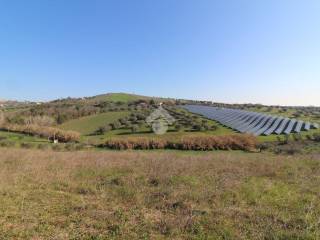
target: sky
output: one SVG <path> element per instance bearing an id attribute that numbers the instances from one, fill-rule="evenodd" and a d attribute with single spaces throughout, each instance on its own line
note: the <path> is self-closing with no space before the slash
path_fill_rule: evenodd
<path id="1" fill-rule="evenodd" d="M 277 105 L 308 105 L 320 106 L 320 0 L 314 0 L 218 0 L 48 0 L 0 0 L 0 99 L 9 99 L 43 101 L 66 97 L 80 97 L 112 92 L 123 92 L 154 96 L 207 100 L 230 103 L 257 103 Z"/>

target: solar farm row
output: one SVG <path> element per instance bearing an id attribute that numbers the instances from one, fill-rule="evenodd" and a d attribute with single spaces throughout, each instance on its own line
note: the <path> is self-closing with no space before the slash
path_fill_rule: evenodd
<path id="1" fill-rule="evenodd" d="M 262 135 L 267 136 L 273 134 L 283 134 L 298 133 L 302 131 L 307 131 L 311 129 L 319 128 L 318 124 L 314 123 L 299 121 L 301 120 L 291 119 L 287 118 L 278 116 L 274 116 L 260 113 L 234 109 L 211 107 L 207 106 L 195 105 L 184 105 L 183 108 L 193 113 L 201 115 L 205 117 L 216 121 L 225 126 L 233 129 L 239 132 L 244 133 L 249 133 L 257 136 Z"/>

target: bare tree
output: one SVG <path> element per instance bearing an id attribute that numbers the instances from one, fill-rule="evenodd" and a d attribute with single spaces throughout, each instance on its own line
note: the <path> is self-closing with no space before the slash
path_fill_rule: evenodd
<path id="1" fill-rule="evenodd" d="M 27 125 L 32 125 L 30 124 L 34 125 L 43 126 L 49 127 L 47 126 L 53 126 L 55 122 L 54 119 L 48 116 L 36 116 L 34 117 L 30 117 L 27 119 L 25 121 Z"/>

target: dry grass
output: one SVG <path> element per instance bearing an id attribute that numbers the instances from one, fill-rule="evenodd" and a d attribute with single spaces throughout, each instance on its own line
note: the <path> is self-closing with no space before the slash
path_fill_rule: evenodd
<path id="1" fill-rule="evenodd" d="M 235 135 L 217 136 L 197 136 L 183 137 L 178 140 L 167 140 L 154 138 L 154 139 L 140 137 L 121 139 L 112 139 L 108 140 L 105 144 L 101 144 L 100 147 L 118 150 L 139 149 L 145 150 L 152 149 L 165 149 L 188 150 L 201 151 L 224 150 L 237 150 L 252 151 L 256 150 L 256 147 L 258 144 L 257 138 L 252 135 L 242 134 L 233 134 Z"/>
<path id="2" fill-rule="evenodd" d="M 1 130 L 3 130 L 15 133 L 21 133 L 32 136 L 37 136 L 43 138 L 57 139 L 61 142 L 78 142 L 80 139 L 80 133 L 72 131 L 67 131 L 56 128 L 34 125 L 30 124 L 30 125 L 6 124 L 3 124 L 5 125 L 0 126 Z"/>
<path id="3" fill-rule="evenodd" d="M 0 239 L 320 239 L 320 233 L 320 159 L 320 155 L 298 156 L 277 156 L 269 154 L 235 152 L 193 153 L 156 151 L 152 152 L 80 152 L 64 153 L 45 151 L 8 149 L 2 148 L 0 158 Z"/>

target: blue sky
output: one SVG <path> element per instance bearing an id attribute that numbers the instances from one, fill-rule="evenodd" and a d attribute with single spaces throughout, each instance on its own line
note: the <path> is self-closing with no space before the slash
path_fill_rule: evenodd
<path id="1" fill-rule="evenodd" d="M 228 0 L 222 1 L 206 0 L 59 0 L 1 0 L 0 5 L 0 99 L 9 99 L 48 100 L 63 97 L 89 96 L 109 92 L 124 92 L 156 96 L 212 100 L 222 102 L 256 103 L 290 105 L 320 105 L 320 1 L 316 0 L 299 1 L 295 0 Z"/>

